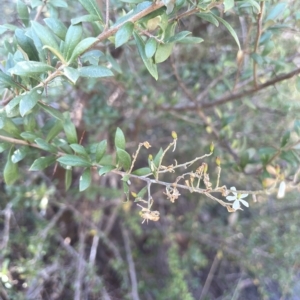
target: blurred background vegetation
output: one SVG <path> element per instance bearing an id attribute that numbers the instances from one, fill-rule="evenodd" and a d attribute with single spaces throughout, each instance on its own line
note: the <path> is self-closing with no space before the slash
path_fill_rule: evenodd
<path id="1" fill-rule="evenodd" d="M 101 177 L 95 173 L 90 188 L 83 192 L 78 193 L 78 183 L 82 170 L 75 168 L 71 188 L 65 192 L 63 169 L 52 166 L 43 171 L 29 172 L 29 167 L 41 154 L 40 150 L 33 149 L 19 165 L 20 179 L 13 185 L 8 185 L 0 178 L 1 237 L 0 244 L 0 290 L 2 299 L 143 299 L 147 300 L 188 299 L 294 299 L 300 299 L 300 246 L 299 241 L 300 219 L 299 189 L 288 191 L 283 199 L 277 199 L 276 191 L 246 198 L 251 207 L 232 213 L 202 195 L 182 191 L 175 205 L 166 199 L 164 187 L 156 185 L 152 191 L 155 205 L 161 216 L 158 222 L 141 223 L 139 209 L 132 199 L 126 202 L 119 176 L 110 173 Z M 205 40 L 200 44 L 176 44 L 170 58 L 158 66 L 159 80 L 153 79 L 143 64 L 133 40 L 117 49 L 108 39 L 97 48 L 103 61 L 109 60 L 115 76 L 103 79 L 80 78 L 74 86 L 61 81 L 47 88 L 48 102 L 61 111 L 71 111 L 84 147 L 107 138 L 111 155 L 116 127 L 121 127 L 126 137 L 128 153 L 134 153 L 140 142 L 148 141 L 153 147 L 141 151 L 136 167 L 147 166 L 148 153 L 156 154 L 160 147 L 166 147 L 171 141 L 171 130 L 176 131 L 178 136 L 176 151 L 166 157 L 164 164 L 182 163 L 209 152 L 211 141 L 216 145 L 214 155 L 205 159 L 213 183 L 217 176 L 215 161 L 216 155 L 221 158 L 221 184 L 243 190 L 261 190 L 265 179 L 275 177 L 267 171 L 267 166 L 280 166 L 283 181 L 298 184 L 300 119 L 299 114 L 300 80 L 297 72 L 285 80 L 280 79 L 300 67 L 299 42 L 300 5 L 298 1 L 251 1 L 235 1 L 234 8 L 223 14 L 222 2 L 213 10 L 232 25 L 239 38 L 242 50 L 237 57 L 238 48 L 228 29 L 220 23 L 218 27 L 199 15 L 191 15 L 178 21 L 179 30 L 188 30 Z M 68 26 L 71 18 L 86 14 L 78 1 L 50 0 L 44 5 L 38 20 L 51 16 L 59 19 Z M 9 56 L 9 44 L 13 45 L 12 30 L 7 30 L 6 23 L 22 28 L 15 1 L 2 0 L 1 19 L 1 58 Z M 123 10 L 130 11 L 130 4 L 119 1 L 110 1 L 110 17 L 113 22 L 122 15 Z M 84 23 L 85 36 L 97 36 L 97 28 L 89 23 Z M 259 25 L 258 10 L 263 7 L 261 33 L 256 52 L 255 47 Z M 37 124 L 46 129 L 48 118 L 44 115 L 38 115 Z M 138 192 L 143 186 L 143 182 L 132 180 L 131 191 Z M 2 151 L 0 165 L 4 169 L 7 147 L 1 144 Z M 167 174 L 161 179 L 172 182 L 177 177 Z M 30 10 L 30 18 L 34 18 L 39 8 L 38 3 L 36 8 Z M 105 1 L 98 1 L 100 9 L 105 10 Z M 253 75 L 253 67 L 257 72 L 255 85 Z M 29 6 L 39 1 L 24 1 Z"/>

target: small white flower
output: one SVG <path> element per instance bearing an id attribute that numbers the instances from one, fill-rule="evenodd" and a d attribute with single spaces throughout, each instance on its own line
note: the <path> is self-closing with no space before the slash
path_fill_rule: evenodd
<path id="1" fill-rule="evenodd" d="M 231 187 L 230 190 L 233 194 L 235 196 L 228 196 L 225 198 L 229 201 L 234 201 L 232 207 L 232 208 L 236 210 L 241 209 L 240 203 L 242 203 L 244 206 L 249 207 L 249 206 L 248 202 L 242 199 L 248 196 L 248 194 L 238 194 L 235 187 Z"/>

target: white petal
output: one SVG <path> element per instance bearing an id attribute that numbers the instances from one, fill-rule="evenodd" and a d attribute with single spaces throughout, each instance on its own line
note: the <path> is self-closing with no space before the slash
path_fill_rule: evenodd
<path id="1" fill-rule="evenodd" d="M 240 209 L 240 204 L 238 200 L 237 200 L 233 203 L 233 207 L 232 205 L 233 209 L 238 210 L 236 209 Z"/>
<path id="2" fill-rule="evenodd" d="M 239 200 L 244 206 L 249 207 L 249 205 L 247 201 L 241 199 Z"/>
<path id="3" fill-rule="evenodd" d="M 248 196 L 248 194 L 242 194 L 241 193 L 240 198 L 244 198 Z"/>
<path id="4" fill-rule="evenodd" d="M 229 201 L 233 201 L 237 199 L 237 197 L 235 196 L 228 196 L 225 198 Z"/>
<path id="5" fill-rule="evenodd" d="M 279 187 L 278 191 L 277 198 L 280 199 L 284 198 L 285 195 L 286 185 L 285 181 L 281 181 Z"/>
<path id="6" fill-rule="evenodd" d="M 236 188 L 235 187 L 231 187 L 230 190 L 232 190 L 236 191 Z"/>

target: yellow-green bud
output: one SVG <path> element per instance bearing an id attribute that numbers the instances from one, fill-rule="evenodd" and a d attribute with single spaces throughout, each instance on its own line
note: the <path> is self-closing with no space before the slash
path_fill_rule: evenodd
<path id="1" fill-rule="evenodd" d="M 220 166 L 221 162 L 220 157 L 217 156 L 216 159 L 216 161 L 215 161 L 218 166 Z"/>
<path id="2" fill-rule="evenodd" d="M 148 159 L 151 161 L 153 161 L 153 156 L 150 154 L 149 153 Z"/>
<path id="3" fill-rule="evenodd" d="M 177 133 L 174 131 L 172 131 L 172 137 L 173 139 L 177 139 Z"/>
<path id="4" fill-rule="evenodd" d="M 213 141 L 210 145 L 210 152 L 212 153 L 214 150 L 214 145 Z"/>
<path id="5" fill-rule="evenodd" d="M 137 196 L 138 195 L 134 192 L 131 192 L 131 194 L 135 199 Z"/>

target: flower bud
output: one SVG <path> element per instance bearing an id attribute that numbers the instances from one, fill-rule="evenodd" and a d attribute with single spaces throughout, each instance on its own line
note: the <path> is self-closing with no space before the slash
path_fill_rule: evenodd
<path id="1" fill-rule="evenodd" d="M 216 159 L 216 161 L 215 161 L 218 167 L 219 165 L 220 167 L 221 162 L 220 157 L 217 156 Z"/>
<path id="2" fill-rule="evenodd" d="M 212 153 L 214 150 L 214 145 L 213 141 L 210 145 L 210 152 Z"/>
<path id="3" fill-rule="evenodd" d="M 150 154 L 149 153 L 148 159 L 151 161 L 153 161 L 153 156 Z"/>
<path id="4" fill-rule="evenodd" d="M 177 138 L 177 133 L 175 131 L 172 131 L 171 135 L 172 133 L 172 138 L 176 140 Z"/>

